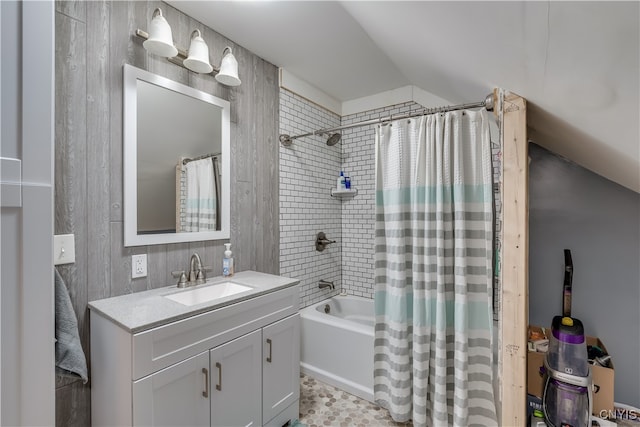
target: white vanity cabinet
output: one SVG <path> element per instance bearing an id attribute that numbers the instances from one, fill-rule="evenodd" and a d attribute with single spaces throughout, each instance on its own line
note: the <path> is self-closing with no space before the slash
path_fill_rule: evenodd
<path id="1" fill-rule="evenodd" d="M 223 426 L 257 426 L 261 425 L 262 416 L 261 412 L 262 396 L 261 390 L 262 384 L 262 331 L 255 331 L 251 333 L 215 348 L 210 351 L 211 381 L 211 411 L 212 425 Z"/>
<path id="2" fill-rule="evenodd" d="M 198 355 L 159 371 L 133 383 L 133 424 L 141 426 L 193 426 L 202 427 L 210 425 L 210 417 L 209 400 L 207 394 L 208 386 L 208 375 L 203 375 L 209 367 L 209 356 L 206 351 Z"/>
<path id="3" fill-rule="evenodd" d="M 263 376 L 262 387 L 263 410 L 262 417 L 265 421 L 270 420 L 286 408 L 298 401 L 299 393 L 300 327 L 299 316 L 295 315 L 269 325 L 263 329 L 263 365 L 262 372 Z"/>
<path id="4" fill-rule="evenodd" d="M 92 425 L 145 426 L 281 426 L 298 418 L 299 388 L 299 343 L 298 286 L 290 286 L 222 307 L 139 331 L 130 331 L 95 310 L 91 310 L 92 400 Z"/>

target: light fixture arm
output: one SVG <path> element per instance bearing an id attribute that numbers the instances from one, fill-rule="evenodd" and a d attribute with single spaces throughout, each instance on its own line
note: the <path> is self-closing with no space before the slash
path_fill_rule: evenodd
<path id="1" fill-rule="evenodd" d="M 184 68 L 186 68 L 182 62 L 188 57 L 188 52 L 181 48 L 176 46 L 178 53 L 175 57 L 167 58 L 167 60 L 171 62 Z M 146 41 L 149 37 L 149 34 L 145 31 L 140 29 L 136 29 L 135 34 L 138 37 Z M 220 69 L 212 65 L 213 66 L 213 70 L 210 74 L 214 76 L 219 73 Z M 198 36 L 201 32 L 197 29 L 192 32 L 191 37 L 193 37 L 193 33 L 198 32 Z M 154 17 L 155 15 L 156 12 L 154 12 Z M 158 11 L 160 10 L 158 9 L 155 10 Z"/>

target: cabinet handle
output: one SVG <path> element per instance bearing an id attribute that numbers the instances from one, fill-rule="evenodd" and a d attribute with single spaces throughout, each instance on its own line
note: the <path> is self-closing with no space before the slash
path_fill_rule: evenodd
<path id="1" fill-rule="evenodd" d="M 216 386 L 216 390 L 221 391 L 222 375 L 222 367 L 220 363 L 216 361 L 216 365 L 215 365 L 218 370 L 218 383 Z"/>
<path id="2" fill-rule="evenodd" d="M 269 346 L 269 354 L 266 359 L 267 362 L 270 363 L 272 362 L 272 340 L 270 339 L 266 339 L 266 341 Z"/>
<path id="3" fill-rule="evenodd" d="M 204 368 L 202 368 L 202 373 L 204 374 L 205 380 L 205 389 L 202 393 L 203 397 L 208 398 L 209 396 L 209 376 L 208 369 Z"/>

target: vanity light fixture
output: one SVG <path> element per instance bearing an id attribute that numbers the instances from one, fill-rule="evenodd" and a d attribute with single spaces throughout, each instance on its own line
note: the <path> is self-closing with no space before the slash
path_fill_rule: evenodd
<path id="1" fill-rule="evenodd" d="M 185 67 L 197 73 L 210 73 L 214 70 L 209 61 L 209 50 L 207 45 L 201 36 L 201 32 L 197 29 L 192 32 L 190 45 L 187 58 L 183 62 Z"/>
<path id="2" fill-rule="evenodd" d="M 140 29 L 136 30 L 135 35 L 145 40 L 142 45 L 149 53 L 167 58 L 168 61 L 198 73 L 213 74 L 218 82 L 227 86 L 237 86 L 241 84 L 238 74 L 238 63 L 233 55 L 230 47 L 224 47 L 220 68 L 213 67 L 209 61 L 209 49 L 201 34 L 199 29 L 194 30 L 191 35 L 190 47 L 188 52 L 176 47 L 173 43 L 171 28 L 158 7 L 153 13 L 148 33 Z"/>
<path id="3" fill-rule="evenodd" d="M 152 16 L 152 20 L 150 24 L 148 39 L 143 44 L 144 48 L 150 53 L 164 57 L 175 57 L 178 53 L 178 49 L 174 46 L 171 27 L 163 16 L 161 9 L 156 8 Z"/>
<path id="4" fill-rule="evenodd" d="M 238 63 L 233 55 L 230 47 L 226 47 L 223 51 L 223 57 L 221 61 L 220 71 L 215 77 L 216 80 L 221 83 L 228 86 L 237 86 L 241 84 L 238 74 Z"/>

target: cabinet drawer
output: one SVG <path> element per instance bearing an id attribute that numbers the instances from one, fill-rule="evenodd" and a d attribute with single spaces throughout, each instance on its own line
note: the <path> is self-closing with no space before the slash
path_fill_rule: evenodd
<path id="1" fill-rule="evenodd" d="M 299 307 L 298 287 L 294 286 L 247 300 L 142 332 L 134 335 L 132 342 L 132 378 L 136 380 L 173 364 L 248 333 L 297 312 Z"/>

